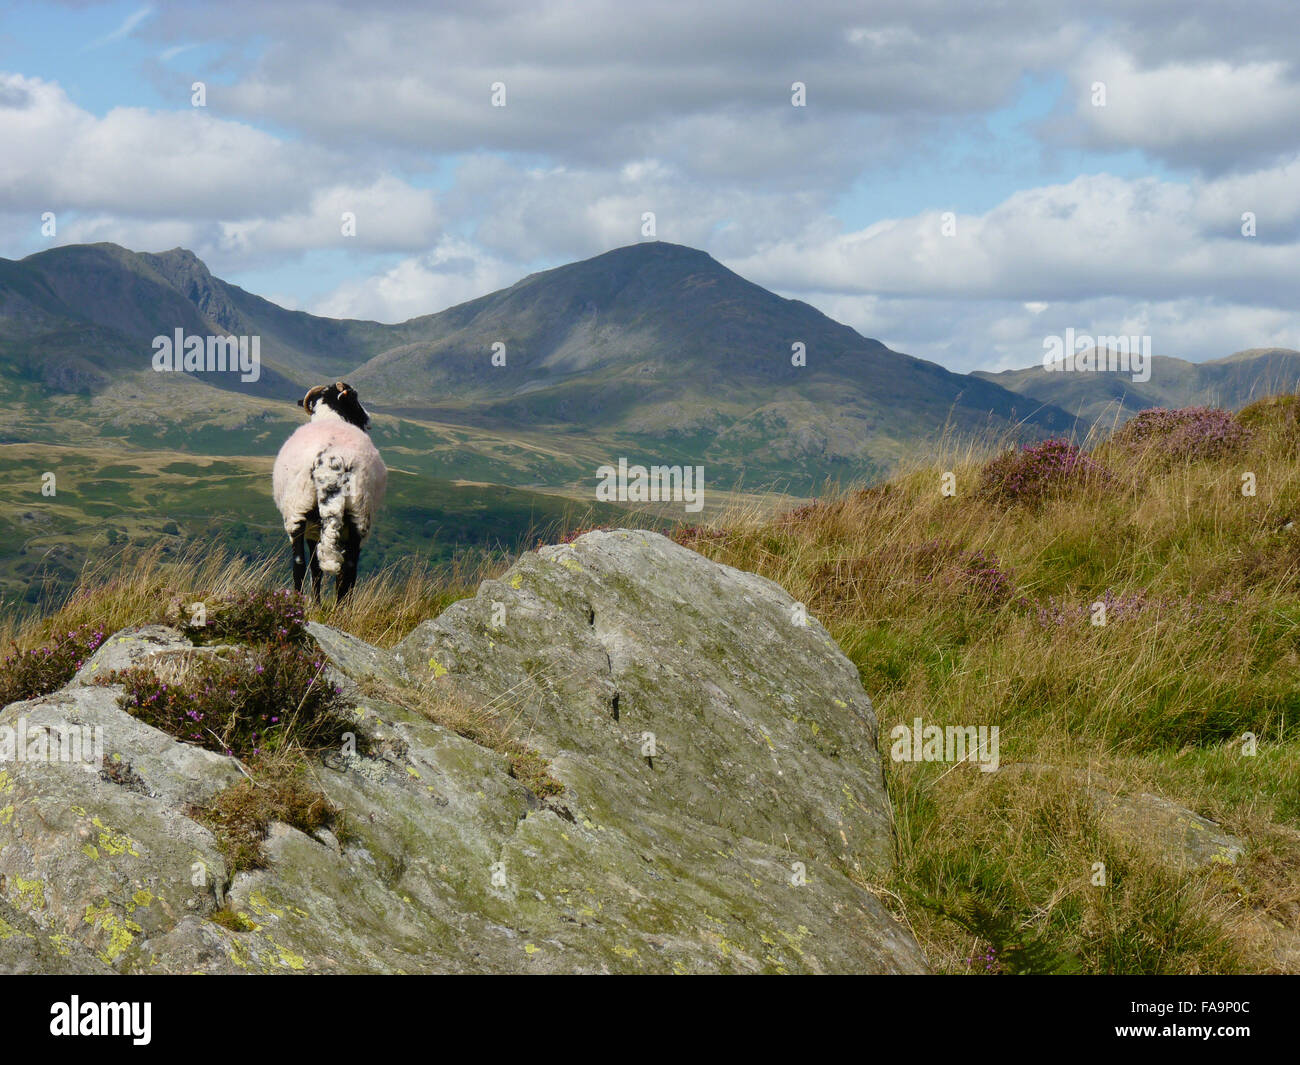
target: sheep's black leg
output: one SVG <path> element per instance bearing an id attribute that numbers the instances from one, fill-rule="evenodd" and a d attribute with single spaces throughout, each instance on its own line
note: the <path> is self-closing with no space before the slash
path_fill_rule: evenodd
<path id="1" fill-rule="evenodd" d="M 304 579 L 307 569 L 307 561 L 305 539 L 303 527 L 300 526 L 291 536 L 291 546 L 293 565 L 293 579 L 295 591 L 301 593 Z"/>
<path id="2" fill-rule="evenodd" d="M 318 541 L 308 541 L 307 544 L 312 584 L 312 594 L 315 602 L 319 604 L 321 597 L 321 589 L 323 578 L 318 556 Z"/>
<path id="3" fill-rule="evenodd" d="M 342 602 L 355 583 L 359 561 L 360 539 L 356 529 L 351 522 L 345 522 L 344 526 L 345 540 L 342 563 L 337 582 L 337 602 Z"/>

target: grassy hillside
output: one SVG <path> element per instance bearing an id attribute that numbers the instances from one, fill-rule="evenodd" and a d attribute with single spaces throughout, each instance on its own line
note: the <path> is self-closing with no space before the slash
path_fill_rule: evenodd
<path id="1" fill-rule="evenodd" d="M 1296 971 L 1300 966 L 1300 464 L 1296 397 L 1251 406 L 1238 417 L 1254 435 L 1237 441 L 1220 429 L 1122 434 L 1093 452 L 1102 469 L 1042 482 L 1023 470 L 980 488 L 987 455 L 957 448 L 879 488 L 830 499 L 772 522 L 733 520 L 721 535 L 697 540 L 698 549 L 722 562 L 763 573 L 805 602 L 857 663 L 878 711 L 886 769 L 897 818 L 899 866 L 893 882 L 878 886 L 915 929 L 935 965 L 952 972 L 1030 968 L 1108 972 Z M 1084 797 L 1082 778 L 1122 795 L 1154 793 L 1204 814 L 1250 842 L 1244 862 L 1188 872 L 1166 868 L 1159 851 L 1111 830 Z M 1002 770 L 987 775 L 971 765 L 889 761 L 890 729 L 919 717 L 927 724 L 1000 726 Z M 1094 862 L 1105 862 L 1109 886 L 1092 885 Z M 1091 624 L 1093 602 L 1109 607 L 1106 625 Z M 943 472 L 955 474 L 956 496 L 940 494 Z M 1258 737 L 1255 756 L 1242 753 L 1247 731 Z M 1245 473 L 1254 474 L 1256 495 L 1242 495 Z"/>
<path id="2" fill-rule="evenodd" d="M 100 446 L 88 447 L 0 444 L 0 534 L 6 546 L 0 554 L 0 611 L 20 611 L 59 601 L 77 580 L 85 564 L 109 552 L 153 550 L 162 558 L 181 555 L 191 546 L 220 545 L 220 550 L 248 559 L 274 557 L 288 573 L 288 542 L 269 494 L 271 457 L 231 455 L 200 458 L 186 451 L 129 449 L 116 454 Z M 467 551 L 493 557 L 517 551 L 556 528 L 583 521 L 617 522 L 626 508 L 552 494 L 430 475 L 427 467 L 439 465 L 437 455 L 419 455 L 421 462 L 406 463 L 402 447 L 389 449 L 389 488 L 377 525 L 362 554 L 362 574 L 374 573 L 396 560 L 446 561 Z M 57 493 L 49 498 L 40 492 L 42 471 L 55 472 Z M 492 472 L 481 456 L 476 456 L 479 471 Z"/>
<path id="3" fill-rule="evenodd" d="M 677 539 L 717 560 L 763 574 L 783 585 L 827 626 L 857 665 L 875 704 L 897 831 L 898 866 L 888 883 L 869 884 L 915 932 L 937 970 L 953 972 L 1179 973 L 1300 971 L 1300 464 L 1300 400 L 1292 396 L 1261 402 L 1233 417 L 1218 412 L 1147 416 L 1084 455 L 1063 442 L 1020 451 L 954 444 L 881 486 L 832 496 L 774 517 L 736 510 L 705 529 L 678 528 Z M 32 647 L 80 625 L 112 630 L 158 617 L 171 596 L 202 598 L 277 582 L 276 564 L 224 563 L 211 556 L 146 559 L 122 573 L 109 562 L 86 574 L 78 593 L 56 614 L 12 629 L 20 646 Z M 364 583 L 353 603 L 320 616 L 386 646 L 506 564 L 505 560 L 463 554 L 441 568 L 406 559 Z M 1180 864 L 1181 844 L 1102 815 L 1089 787 L 1121 800 L 1156 795 L 1212 819 L 1247 844 L 1239 861 Z M 892 761 L 890 729 L 920 717 L 925 724 L 999 727 L 1001 769 L 988 774 L 969 763 Z M 1095 624 L 1096 602 L 1105 604 L 1105 624 Z"/>

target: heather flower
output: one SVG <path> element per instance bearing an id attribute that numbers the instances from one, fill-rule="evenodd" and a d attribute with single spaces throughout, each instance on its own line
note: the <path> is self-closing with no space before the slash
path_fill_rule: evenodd
<path id="1" fill-rule="evenodd" d="M 1002 569 L 997 558 L 981 551 L 976 551 L 964 556 L 960 573 L 965 588 L 981 606 L 999 606 L 1013 598 L 1014 589 L 1010 573 Z"/>
<path id="2" fill-rule="evenodd" d="M 1036 504 L 1072 485 L 1091 480 L 1111 480 L 1110 472 L 1069 441 L 1062 439 L 1051 439 L 1016 451 L 1009 451 L 988 462 L 982 470 L 976 494 L 980 498 L 1005 505 Z"/>
<path id="3" fill-rule="evenodd" d="M 848 603 L 862 596 L 889 594 L 891 585 L 901 582 L 916 586 L 938 585 L 964 598 L 977 608 L 998 608 L 1015 597 L 1013 574 L 996 557 L 983 551 L 966 551 L 960 545 L 945 540 L 933 539 L 918 544 L 886 545 L 869 555 L 827 560 L 815 570 L 814 579 L 819 588 L 819 599 L 826 608 Z"/>
<path id="4" fill-rule="evenodd" d="M 166 685 L 146 666 L 113 673 L 107 680 L 124 686 L 119 705 L 139 719 L 174 736 L 215 751 L 247 757 L 260 751 L 275 751 L 292 741 L 307 749 L 333 746 L 344 732 L 355 731 L 355 723 L 341 701 L 338 687 L 320 682 L 324 663 L 293 643 L 278 641 L 259 647 L 243 647 L 230 656 L 200 658 L 194 661 L 183 679 Z M 286 735 L 285 719 L 293 723 L 292 735 Z M 194 725 L 206 725 L 196 732 Z"/>
<path id="5" fill-rule="evenodd" d="M 1051 597 L 1036 609 L 1036 620 L 1043 628 L 1058 628 L 1077 625 L 1092 625 L 1094 616 L 1102 617 L 1106 625 L 1132 620 L 1154 610 L 1164 612 L 1175 610 L 1190 618 L 1200 614 L 1203 608 L 1188 598 L 1154 597 L 1144 590 L 1119 593 L 1107 588 L 1103 593 L 1091 599 L 1081 601 L 1060 597 Z M 1098 612 L 1098 603 L 1105 609 Z M 1223 601 L 1212 597 L 1211 602 Z"/>
<path id="6" fill-rule="evenodd" d="M 725 538 L 727 534 L 725 530 L 719 529 L 712 529 L 696 525 L 679 525 L 669 532 L 670 538 L 682 546 L 693 547 L 702 542 L 715 541 Z"/>
<path id="7" fill-rule="evenodd" d="M 279 639 L 294 644 L 306 641 L 305 614 L 300 595 L 285 588 L 272 591 L 255 591 L 233 595 L 208 604 L 206 625 L 196 625 L 184 620 L 179 626 L 186 635 L 200 642 L 218 639 L 229 639 L 239 641 L 266 641 Z"/>
<path id="8" fill-rule="evenodd" d="M 1202 459 L 1222 457 L 1236 452 L 1253 437 L 1254 431 L 1237 421 L 1229 412 L 1218 408 L 1191 407 L 1178 409 L 1154 408 L 1142 411 L 1119 430 L 1112 439 L 1114 444 L 1127 450 L 1141 450 L 1161 457 L 1175 459 Z"/>
<path id="9" fill-rule="evenodd" d="M 14 646 L 13 651 L 0 662 L 0 706 L 50 693 L 67 683 L 101 645 L 105 637 L 105 631 L 99 627 L 84 626 L 65 633 L 53 643 L 32 650 L 21 650 Z"/>

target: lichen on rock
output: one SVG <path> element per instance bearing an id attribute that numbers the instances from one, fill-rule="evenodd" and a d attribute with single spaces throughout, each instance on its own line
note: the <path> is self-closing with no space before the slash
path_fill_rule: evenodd
<path id="1" fill-rule="evenodd" d="M 120 710 L 115 688 L 90 683 L 105 668 L 161 662 L 189 645 L 179 631 L 153 628 L 116 634 L 69 688 L 0 712 L 0 725 L 16 719 L 95 722 L 105 729 L 105 760 L 130 771 L 23 762 L 5 767 L 0 805 L 14 810 L 0 826 L 0 915 L 16 933 L 0 942 L 0 971 L 42 971 L 57 964 L 76 971 L 163 972 L 923 972 L 927 966 L 914 940 L 861 884 L 888 870 L 892 858 L 891 819 L 876 742 L 876 718 L 856 672 L 825 630 L 768 580 L 719 565 L 654 533 L 616 529 L 526 554 L 503 576 L 419 626 L 390 653 L 318 623 L 308 627 L 372 744 L 312 761 L 314 783 L 344 815 L 336 830 L 311 834 L 277 823 L 267 835 L 263 867 L 229 873 L 214 835 L 186 811 L 244 777 L 233 759 L 180 742 Z M 519 762 L 419 712 L 433 693 L 492 708 L 542 762 L 558 793 L 539 797 L 513 769 Z"/>

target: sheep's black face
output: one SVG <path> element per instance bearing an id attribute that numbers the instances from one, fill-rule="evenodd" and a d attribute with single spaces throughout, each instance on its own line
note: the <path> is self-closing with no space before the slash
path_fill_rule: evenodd
<path id="1" fill-rule="evenodd" d="M 304 400 L 303 404 L 309 413 L 314 413 L 319 405 L 324 405 L 335 412 L 344 420 L 368 432 L 370 417 L 360 403 L 357 391 L 347 383 L 341 381 L 330 385 L 313 389 Z"/>

